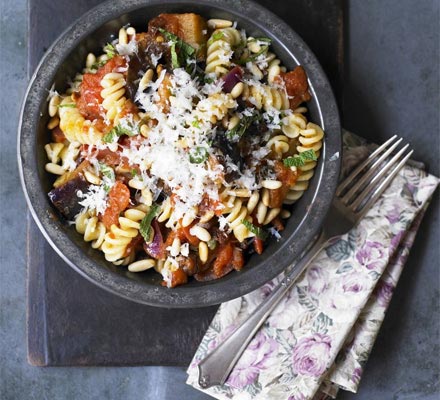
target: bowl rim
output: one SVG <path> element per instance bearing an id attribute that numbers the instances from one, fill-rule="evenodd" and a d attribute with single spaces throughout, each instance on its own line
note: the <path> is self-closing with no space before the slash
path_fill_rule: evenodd
<path id="1" fill-rule="evenodd" d="M 310 222 L 302 233 L 303 246 L 298 246 L 297 242 L 288 244 L 290 238 L 275 254 L 281 255 L 285 251 L 299 255 L 317 234 L 330 207 L 339 177 L 341 158 L 341 131 L 338 108 L 328 80 L 317 59 L 305 43 L 290 26 L 264 7 L 250 0 L 243 0 L 239 2 L 232 0 L 133 0 L 117 1 L 109 0 L 95 7 L 75 21 L 60 35 L 48 49 L 35 70 L 29 83 L 22 104 L 18 129 L 17 152 L 20 180 L 29 210 L 40 231 L 51 246 L 68 265 L 87 279 L 102 288 L 126 299 L 151 306 L 176 308 L 203 307 L 221 303 L 243 295 L 263 285 L 281 273 L 291 262 L 285 260 L 277 265 L 269 265 L 265 274 L 253 274 L 252 282 L 243 274 L 238 273 L 234 278 L 232 288 L 229 280 L 218 279 L 209 284 L 198 287 L 196 296 L 185 290 L 185 286 L 170 289 L 159 287 L 151 287 L 124 276 L 118 275 L 98 265 L 81 250 L 60 239 L 65 238 L 47 209 L 37 209 L 34 205 L 35 189 L 39 183 L 38 173 L 31 167 L 36 164 L 35 155 L 31 160 L 35 163 L 27 163 L 27 154 L 31 154 L 32 136 L 36 131 L 36 126 L 28 116 L 36 116 L 46 92 L 48 75 L 54 76 L 56 72 L 55 65 L 61 64 L 81 41 L 107 22 L 138 9 L 166 3 L 170 5 L 183 6 L 200 5 L 213 8 L 231 14 L 236 14 L 249 21 L 259 29 L 269 31 L 278 38 L 280 43 L 288 49 L 294 42 L 293 58 L 299 63 L 297 57 L 305 61 L 311 90 L 318 104 L 318 110 L 326 132 L 332 135 L 325 135 L 325 144 L 320 159 L 321 166 L 319 177 L 315 175 L 315 179 L 319 179 L 312 201 L 300 225 Z M 318 99 L 315 92 L 319 90 L 320 94 Z M 72 261 L 78 258 L 81 263 Z M 316 202 L 318 194 L 322 197 Z"/>

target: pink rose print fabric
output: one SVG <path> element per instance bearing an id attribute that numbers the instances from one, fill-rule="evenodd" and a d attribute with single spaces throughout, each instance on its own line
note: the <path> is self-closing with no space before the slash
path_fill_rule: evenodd
<path id="1" fill-rule="evenodd" d="M 414 165 L 407 164 L 372 209 L 356 227 L 320 253 L 273 312 L 242 355 L 225 384 L 204 390 L 198 386 L 198 363 L 235 329 L 271 292 L 282 277 L 276 279 L 244 297 L 222 304 L 204 337 L 188 369 L 187 383 L 218 399 L 252 400 L 323 400 L 335 397 L 339 389 L 356 392 L 367 360 L 372 348 L 423 216 L 432 195 L 438 184 L 438 179 Z M 374 149 L 374 145 L 369 145 L 354 135 L 344 131 L 344 151 L 342 172 L 346 174 Z"/>

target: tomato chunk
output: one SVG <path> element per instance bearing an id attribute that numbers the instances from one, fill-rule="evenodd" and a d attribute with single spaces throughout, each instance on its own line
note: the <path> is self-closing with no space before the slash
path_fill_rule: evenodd
<path id="1" fill-rule="evenodd" d="M 185 272 L 180 268 L 177 269 L 177 270 L 170 272 L 171 277 L 170 278 L 170 283 L 169 287 L 173 288 L 174 287 L 187 283 L 188 279 L 188 278 Z M 162 286 L 167 286 L 167 283 L 164 281 L 162 281 Z"/>
<path id="2" fill-rule="evenodd" d="M 255 252 L 260 255 L 261 254 L 263 253 L 263 240 L 257 237 L 256 236 L 253 243 Z"/>
<path id="3" fill-rule="evenodd" d="M 231 263 L 233 268 L 238 271 L 239 271 L 243 268 L 244 264 L 244 257 L 242 251 L 242 250 L 237 247 L 234 247 L 233 251 L 233 255 Z"/>
<path id="4" fill-rule="evenodd" d="M 269 207 L 274 208 L 280 208 L 289 190 L 295 183 L 297 179 L 298 174 L 287 167 L 280 161 L 275 161 L 274 165 L 274 169 L 277 179 L 282 182 L 282 186 L 277 189 L 269 190 Z"/>
<path id="5" fill-rule="evenodd" d="M 281 73 L 280 76 L 284 82 L 286 89 L 288 96 L 289 94 L 290 107 L 292 110 L 298 107 L 302 102 L 309 101 L 311 98 L 308 88 L 307 76 L 305 71 L 302 66 L 297 66 L 294 70 L 287 73 Z"/>
<path id="6" fill-rule="evenodd" d="M 63 132 L 59 126 L 56 127 L 56 128 L 52 130 L 51 137 L 52 135 L 52 141 L 56 142 L 57 143 L 63 143 L 66 139 L 66 138 Z"/>
<path id="7" fill-rule="evenodd" d="M 200 239 L 190 233 L 190 230 L 194 224 L 194 223 L 186 227 L 181 228 L 182 232 L 183 232 L 184 236 L 188 242 L 191 246 L 198 246 L 200 242 Z"/>
<path id="8" fill-rule="evenodd" d="M 108 73 L 125 68 L 126 66 L 126 61 L 124 57 L 120 56 L 116 56 L 111 59 L 94 74 L 92 73 L 87 73 L 83 75 L 83 79 L 80 88 L 80 96 L 77 102 L 78 109 L 85 118 L 91 120 L 97 119 L 101 117 L 101 104 L 103 100 L 100 93 L 103 89 L 101 82 L 102 78 Z"/>
<path id="9" fill-rule="evenodd" d="M 132 253 L 142 248 L 142 244 L 144 240 L 143 238 L 139 233 L 135 238 L 134 237 L 128 245 L 127 245 L 124 256 L 125 257 L 129 256 Z"/>
<path id="10" fill-rule="evenodd" d="M 130 192 L 127 186 L 120 181 L 116 181 L 115 185 L 111 189 L 109 193 L 107 207 L 102 217 L 102 221 L 108 230 L 113 225 L 118 225 L 119 214 L 128 207 L 130 198 Z"/>
<path id="11" fill-rule="evenodd" d="M 231 242 L 228 242 L 223 245 L 221 245 L 217 253 L 217 257 L 214 261 L 213 266 L 213 271 L 216 277 L 221 277 L 225 275 L 225 271 L 228 267 L 232 267 L 231 263 L 233 258 L 233 253 L 234 247 Z"/>

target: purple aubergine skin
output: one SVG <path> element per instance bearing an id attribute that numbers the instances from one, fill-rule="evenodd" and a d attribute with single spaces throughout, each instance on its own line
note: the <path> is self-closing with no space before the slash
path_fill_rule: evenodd
<path id="1" fill-rule="evenodd" d="M 82 207 L 79 203 L 78 192 L 86 193 L 90 185 L 82 175 L 79 175 L 74 178 L 69 180 L 58 187 L 51 190 L 48 195 L 53 204 L 61 214 L 69 220 L 73 220 L 76 215 L 81 211 Z"/>
<path id="2" fill-rule="evenodd" d="M 341 148 L 341 133 L 338 109 L 327 78 L 316 58 L 298 35 L 285 23 L 265 8 L 249 0 L 201 0 L 197 1 L 135 0 L 111 0 L 93 9 L 77 21 L 62 34 L 46 53 L 31 81 L 23 103 L 18 141 L 18 157 L 21 180 L 29 208 L 39 228 L 54 250 L 74 269 L 92 282 L 105 289 L 129 300 L 154 306 L 183 308 L 200 307 L 221 303 L 243 295 L 259 287 L 278 275 L 304 251 L 317 233 L 330 206 L 339 177 Z M 88 52 L 98 53 L 104 44 L 114 39 L 120 27 L 130 22 L 139 31 L 146 31 L 148 19 L 166 12 L 195 12 L 207 18 L 224 18 L 237 21 L 238 26 L 254 37 L 269 37 L 272 41 L 272 48 L 289 70 L 301 64 L 308 74 L 310 90 L 313 98 L 308 104 L 310 120 L 322 126 L 326 133 L 324 145 L 315 174 L 305 195 L 295 204 L 280 241 L 270 240 L 262 255 L 253 255 L 240 273 L 235 271 L 220 279 L 208 282 L 198 282 L 191 280 L 188 284 L 172 289 L 160 286 L 161 276 L 152 271 L 136 274 L 127 271 L 126 267 L 115 266 L 107 262 L 101 252 L 93 250 L 83 239 L 56 211 L 47 194 L 52 189 L 53 177 L 45 171 L 46 155 L 43 147 L 50 139 L 46 126 L 49 119 L 46 98 L 53 83 L 60 93 L 66 89 L 66 79 L 82 69 Z"/>

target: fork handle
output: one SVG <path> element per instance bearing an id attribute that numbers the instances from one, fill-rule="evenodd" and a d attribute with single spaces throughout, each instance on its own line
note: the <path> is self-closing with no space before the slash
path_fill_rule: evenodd
<path id="1" fill-rule="evenodd" d="M 207 388 L 216 385 L 222 385 L 226 380 L 231 371 L 251 340 L 258 330 L 286 293 L 293 285 L 298 277 L 315 257 L 324 246 L 326 242 L 326 238 L 322 232 L 313 245 L 300 259 L 271 293 L 253 312 L 235 331 L 205 358 L 198 364 L 199 372 L 199 385 L 203 388 Z"/>

